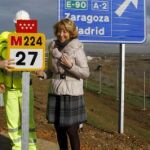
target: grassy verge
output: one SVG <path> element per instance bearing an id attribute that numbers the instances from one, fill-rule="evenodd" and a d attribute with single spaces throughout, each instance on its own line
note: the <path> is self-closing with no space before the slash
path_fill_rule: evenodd
<path id="1" fill-rule="evenodd" d="M 99 83 L 92 81 L 88 80 L 90 81 L 86 81 L 84 85 L 87 97 L 87 99 L 93 99 L 88 101 L 88 122 L 94 126 L 98 128 L 99 128 L 110 131 L 118 131 L 118 103 L 116 93 L 116 89 L 111 86 L 109 86 L 102 84 L 101 94 L 99 94 Z M 126 90 L 125 97 L 125 120 L 124 129 L 125 133 L 131 134 L 131 135 L 145 139 L 150 141 L 150 117 L 149 119 L 150 113 L 150 99 L 148 96 L 146 99 L 146 109 L 145 111 L 141 110 L 143 109 L 143 97 L 135 94 L 130 93 Z M 87 94 L 93 92 L 93 95 Z M 92 91 L 90 92 L 87 91 Z"/>
<path id="2" fill-rule="evenodd" d="M 104 85 L 106 84 L 101 84 L 101 93 L 100 92 L 100 87 L 99 83 L 93 80 L 92 81 L 90 80 L 86 80 L 84 83 L 84 87 L 92 92 L 97 93 L 95 94 L 102 94 L 111 96 L 116 99 L 118 99 L 118 93 L 116 89 L 112 86 Z M 126 90 L 125 93 L 125 102 L 129 104 L 139 108 L 139 109 L 143 109 L 144 108 L 144 104 L 146 109 L 150 109 L 150 97 L 146 96 L 144 101 L 144 96 L 135 95 L 137 94 L 135 93 L 131 93 L 131 92 Z"/>

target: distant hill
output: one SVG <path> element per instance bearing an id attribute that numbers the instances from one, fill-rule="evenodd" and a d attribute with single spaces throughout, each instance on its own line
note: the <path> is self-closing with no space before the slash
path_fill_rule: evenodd
<path id="1" fill-rule="evenodd" d="M 108 44 L 100 43 L 84 43 L 85 48 L 84 48 L 87 55 L 92 56 L 101 56 L 102 52 L 103 54 L 106 53 L 119 53 L 119 44 L 114 44 L 106 43 Z M 150 53 L 150 35 L 147 36 L 147 41 L 145 43 L 141 44 L 126 44 L 126 53 Z M 47 43 L 48 46 L 48 43 L 53 39 L 48 39 L 46 43 Z"/>
<path id="2" fill-rule="evenodd" d="M 87 54 L 87 55 L 94 56 L 99 56 L 103 53 L 119 53 L 119 44 L 108 44 L 94 43 L 88 44 L 90 43 L 85 43 L 85 50 Z M 150 53 L 150 45 L 149 43 L 147 44 L 126 44 L 126 53 Z"/>

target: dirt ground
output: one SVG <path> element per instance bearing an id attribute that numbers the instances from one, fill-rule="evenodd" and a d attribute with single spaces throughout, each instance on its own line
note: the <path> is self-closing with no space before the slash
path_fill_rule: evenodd
<path id="1" fill-rule="evenodd" d="M 135 136 L 131 136 L 124 134 L 118 134 L 118 133 L 114 131 L 110 132 L 99 129 L 94 128 L 93 126 L 87 123 L 83 125 L 85 126 L 84 127 L 81 131 L 80 129 L 81 146 L 81 150 L 150 150 L 150 142 L 145 141 L 141 139 L 136 138 Z M 46 103 L 47 91 L 47 86 L 46 88 L 47 81 L 42 82 L 37 80 L 38 79 L 33 79 L 33 84 L 35 92 L 35 114 L 36 122 L 37 134 L 38 138 L 47 140 L 53 142 L 57 142 L 56 138 L 56 134 L 53 125 L 48 124 L 45 118 Z M 0 107 L 0 132 L 7 132 L 6 124 L 5 120 L 4 109 L 3 107 Z M 10 150 L 8 149 L 1 149 L 3 145 L 3 147 L 10 145 L 10 140 L 6 137 L 2 135 L 0 135 L 0 150 Z"/>
<path id="2" fill-rule="evenodd" d="M 150 150 L 150 143 L 140 139 L 137 139 L 136 137 L 123 134 L 120 134 L 114 131 L 110 132 L 95 128 L 91 125 L 87 123 L 85 123 L 83 128 L 80 132 L 81 146 L 81 150 Z M 36 89 L 37 93 L 34 93 L 37 95 L 35 103 L 36 120 L 37 124 L 37 131 L 38 137 L 48 140 L 52 141 L 53 142 L 57 142 L 56 138 L 56 134 L 53 125 L 47 124 L 47 122 L 45 118 L 46 101 L 45 99 L 46 97 L 42 94 L 40 95 L 38 91 L 41 90 L 43 90 L 43 88 L 41 88 L 43 83 L 42 82 L 40 87 L 37 87 L 36 85 Z M 37 84 L 37 82 L 33 82 L 36 84 Z M 46 80 L 45 83 L 46 85 Z"/>
<path id="3" fill-rule="evenodd" d="M 150 150 L 150 143 L 146 142 L 131 136 L 118 134 L 117 132 L 110 132 L 98 129 L 95 128 L 88 124 L 84 124 L 84 127 L 81 131 L 80 129 L 81 146 L 81 150 Z M 55 143 L 57 142 L 56 138 L 56 134 L 54 129 L 52 125 L 48 124 L 45 118 L 45 106 L 46 106 L 44 101 L 39 103 L 39 101 L 37 100 L 35 100 L 35 110 L 36 118 L 37 134 L 38 138 L 50 141 Z M 11 141 L 6 137 L 2 135 L 0 135 L 0 148 L 1 146 L 0 150 L 10 150 L 10 143 Z M 7 132 L 6 126 L 5 125 L 5 121 L 4 108 L 2 107 L 0 107 L 0 132 Z M 2 147 L 5 149 L 1 149 Z"/>

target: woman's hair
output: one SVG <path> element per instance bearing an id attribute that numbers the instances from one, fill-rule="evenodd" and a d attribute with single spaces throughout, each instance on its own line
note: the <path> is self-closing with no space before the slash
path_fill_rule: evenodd
<path id="1" fill-rule="evenodd" d="M 67 18 L 63 19 L 56 23 L 53 27 L 54 29 L 54 33 L 57 38 L 58 34 L 59 28 L 61 28 L 61 26 L 64 26 L 65 28 L 69 33 L 71 38 L 77 38 L 78 36 L 78 32 L 75 24 L 71 19 Z"/>

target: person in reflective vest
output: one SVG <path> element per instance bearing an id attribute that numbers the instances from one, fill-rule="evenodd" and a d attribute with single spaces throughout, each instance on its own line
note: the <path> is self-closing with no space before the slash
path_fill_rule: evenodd
<path id="1" fill-rule="evenodd" d="M 6 120 L 8 129 L 8 133 L 10 138 L 12 141 L 12 150 L 22 150 L 21 145 L 21 141 L 22 131 L 21 127 L 22 113 L 22 95 L 23 97 L 22 88 L 22 72 L 11 72 L 10 70 L 12 66 L 11 66 L 14 62 L 13 63 L 13 59 L 7 60 L 6 57 L 8 42 L 8 37 L 11 32 L 9 32 L 5 31 L 0 34 L 0 82 L 0 92 L 3 93 L 4 99 L 4 103 L 6 115 Z M 33 112 L 34 104 L 33 90 L 31 84 L 30 86 L 30 92 L 29 111 L 29 150 L 37 150 L 36 137 L 35 129 L 34 114 Z M 23 10 L 21 10 L 16 13 L 15 19 L 13 20 L 15 24 L 18 20 L 29 20 L 30 18 L 29 13 Z"/>

